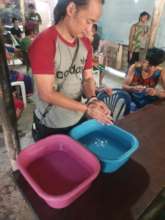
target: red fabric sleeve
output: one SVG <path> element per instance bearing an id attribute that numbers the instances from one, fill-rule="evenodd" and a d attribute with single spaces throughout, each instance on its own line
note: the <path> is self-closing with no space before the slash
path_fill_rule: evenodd
<path id="1" fill-rule="evenodd" d="M 91 69 L 93 66 L 93 51 L 91 43 L 89 39 L 87 38 L 82 38 L 82 40 L 84 44 L 88 51 L 87 57 L 84 69 Z"/>
<path id="2" fill-rule="evenodd" d="M 54 26 L 51 27 L 40 34 L 38 36 L 33 42 L 29 49 L 29 57 L 32 70 L 32 73 L 35 74 L 54 74 L 55 66 L 54 58 L 55 56 L 55 45 L 56 41 L 57 33 Z"/>

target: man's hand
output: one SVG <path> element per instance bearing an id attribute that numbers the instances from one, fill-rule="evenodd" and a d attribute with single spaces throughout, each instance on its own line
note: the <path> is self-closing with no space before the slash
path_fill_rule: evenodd
<path id="1" fill-rule="evenodd" d="M 158 91 L 154 88 L 146 88 L 145 92 L 146 92 L 147 95 L 154 96 L 158 96 Z"/>
<path id="2" fill-rule="evenodd" d="M 144 92 L 144 89 L 146 92 L 146 87 L 142 85 L 137 85 L 133 87 L 134 92 Z"/>
<path id="3" fill-rule="evenodd" d="M 105 124 L 110 124 L 114 123 L 112 121 L 111 112 L 108 108 L 102 101 L 96 100 L 88 104 L 87 108 L 87 112 L 86 113 L 88 117 L 93 118 Z"/>

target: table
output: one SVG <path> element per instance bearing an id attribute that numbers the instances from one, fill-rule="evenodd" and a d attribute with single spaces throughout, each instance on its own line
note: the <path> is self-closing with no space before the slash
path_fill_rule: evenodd
<path id="1" fill-rule="evenodd" d="M 50 208 L 43 200 L 39 198 L 19 173 L 15 173 L 16 181 L 25 196 L 28 200 L 39 217 L 40 220 L 137 220 L 140 215 L 143 211 L 150 203 L 165 184 L 165 101 L 159 102 L 149 105 L 135 113 L 130 114 L 123 119 L 117 122 L 117 125 L 134 134 L 140 140 L 140 146 L 129 161 L 119 170 L 112 174 L 100 174 L 88 191 L 67 208 L 58 210 Z"/>

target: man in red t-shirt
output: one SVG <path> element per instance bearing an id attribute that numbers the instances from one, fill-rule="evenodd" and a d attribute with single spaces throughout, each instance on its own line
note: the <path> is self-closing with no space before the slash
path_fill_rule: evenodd
<path id="1" fill-rule="evenodd" d="M 104 123 L 111 124 L 111 119 L 109 118 L 110 112 L 107 106 L 102 102 L 97 100 L 95 92 L 95 83 L 92 74 L 92 48 L 88 39 L 82 36 L 91 29 L 93 24 L 99 19 L 101 12 L 103 0 L 89 0 L 79 1 L 59 0 L 54 10 L 55 24 L 40 34 L 33 42 L 29 50 L 29 55 L 36 88 L 35 94 L 36 98 L 36 108 L 34 114 L 34 121 L 32 130 L 33 138 L 37 140 L 52 134 L 63 133 L 67 133 L 74 126 L 82 121 L 85 114 L 89 118 L 94 118 Z M 81 102 L 82 95 L 84 95 L 88 98 L 88 102 L 85 104 Z"/>

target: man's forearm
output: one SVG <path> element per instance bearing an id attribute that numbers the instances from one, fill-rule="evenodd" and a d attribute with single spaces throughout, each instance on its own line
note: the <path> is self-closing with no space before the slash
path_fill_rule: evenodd
<path id="1" fill-rule="evenodd" d="M 52 91 L 52 92 L 46 95 L 42 95 L 42 97 L 40 94 L 40 98 L 44 101 L 50 104 L 64 108 L 75 111 L 85 112 L 87 110 L 87 106 L 84 104 L 82 104 L 82 103 L 68 97 L 67 97 L 61 93 L 60 92 Z"/>
<path id="2" fill-rule="evenodd" d="M 123 89 L 129 92 L 133 92 L 134 90 L 134 86 L 127 85 L 123 85 Z"/>
<path id="3" fill-rule="evenodd" d="M 156 89 L 156 95 L 160 98 L 165 98 L 165 90 Z"/>
<path id="4" fill-rule="evenodd" d="M 85 79 L 83 82 L 83 94 L 88 98 L 94 96 L 96 96 L 96 84 L 93 78 L 87 78 L 89 79 Z"/>

